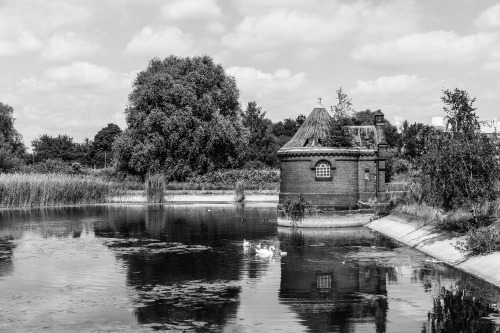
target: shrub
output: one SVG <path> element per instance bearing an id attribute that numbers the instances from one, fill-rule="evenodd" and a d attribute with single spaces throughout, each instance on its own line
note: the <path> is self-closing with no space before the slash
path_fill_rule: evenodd
<path id="1" fill-rule="evenodd" d="M 239 181 L 236 183 L 235 190 L 236 197 L 235 200 L 236 202 L 240 202 L 244 201 L 245 197 L 244 191 L 245 189 L 245 185 L 243 181 Z"/>
<path id="2" fill-rule="evenodd" d="M 154 174 L 149 174 L 146 180 L 145 185 L 145 189 L 148 203 L 163 203 L 165 195 L 165 176 L 159 172 Z"/>
<path id="3" fill-rule="evenodd" d="M 295 194 L 286 198 L 285 202 L 283 204 L 283 209 L 286 216 L 291 219 L 292 223 L 292 227 L 296 228 L 298 223 L 302 222 L 306 211 L 306 207 L 309 203 L 305 200 L 302 194 Z"/>
<path id="4" fill-rule="evenodd" d="M 458 243 L 458 248 L 462 250 L 469 251 L 473 254 L 484 254 L 500 250 L 500 230 L 494 226 L 490 226 L 488 227 L 481 227 L 476 229 L 472 229 L 467 232 L 465 239 Z"/>

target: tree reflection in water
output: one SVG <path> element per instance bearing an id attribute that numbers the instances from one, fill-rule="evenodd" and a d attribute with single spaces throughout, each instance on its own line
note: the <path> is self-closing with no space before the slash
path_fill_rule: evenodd
<path id="1" fill-rule="evenodd" d="M 440 333 L 448 332 L 452 333 L 467 332 L 499 332 L 499 327 L 489 319 L 485 319 L 493 312 L 499 312 L 487 301 L 482 298 L 472 296 L 465 290 L 461 288 L 453 289 L 448 289 L 442 287 L 438 295 L 434 298 L 432 311 L 428 313 L 428 321 L 423 326 L 422 333 Z"/>

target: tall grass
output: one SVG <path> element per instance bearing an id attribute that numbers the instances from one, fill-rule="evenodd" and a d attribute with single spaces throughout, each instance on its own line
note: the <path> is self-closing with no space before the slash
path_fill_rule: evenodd
<path id="1" fill-rule="evenodd" d="M 148 175 L 145 184 L 145 189 L 148 203 L 165 203 L 165 179 L 164 174 L 158 173 L 156 174 L 152 174 Z"/>
<path id="2" fill-rule="evenodd" d="M 0 174 L 0 208 L 9 208 L 20 207 L 24 208 L 48 206 L 55 206 L 81 204 L 91 204 L 107 202 L 109 196 L 119 194 L 121 189 L 115 184 L 95 177 L 80 175 L 54 174 Z"/>
<path id="3" fill-rule="evenodd" d="M 235 190 L 235 201 L 238 202 L 243 202 L 245 198 L 245 193 L 244 195 L 245 189 L 245 184 L 243 181 L 239 181 L 236 183 Z"/>

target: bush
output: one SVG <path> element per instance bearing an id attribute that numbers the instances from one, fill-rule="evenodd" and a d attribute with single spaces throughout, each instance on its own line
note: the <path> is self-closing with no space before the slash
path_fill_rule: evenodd
<path id="1" fill-rule="evenodd" d="M 240 202 L 244 201 L 245 197 L 244 190 L 245 190 L 245 186 L 244 182 L 240 181 L 236 183 L 235 190 L 236 197 L 235 200 L 236 202 Z"/>
<path id="2" fill-rule="evenodd" d="M 473 254 L 484 254 L 494 252 L 500 250 L 500 230 L 494 226 L 487 227 L 481 227 L 476 229 L 472 229 L 467 232 L 465 239 L 458 244 L 458 248 L 462 250 L 469 251 Z"/>
<path id="3" fill-rule="evenodd" d="M 60 159 L 47 159 L 43 161 L 32 165 L 26 166 L 23 171 L 27 173 L 44 174 L 56 173 L 61 174 L 70 174 L 75 173 L 74 168 L 68 163 Z M 80 172 L 75 172 L 78 173 Z"/>
<path id="4" fill-rule="evenodd" d="M 187 181 L 191 183 L 212 183 L 233 184 L 233 186 L 239 181 L 243 181 L 247 184 L 277 183 L 280 181 L 280 173 L 278 169 L 222 169 L 199 176 L 190 177 Z"/>
<path id="5" fill-rule="evenodd" d="M 306 207 L 309 203 L 305 200 L 302 194 L 295 194 L 288 197 L 283 204 L 283 209 L 286 216 L 292 220 L 292 227 L 296 228 L 298 223 L 302 222 L 306 212 Z"/>

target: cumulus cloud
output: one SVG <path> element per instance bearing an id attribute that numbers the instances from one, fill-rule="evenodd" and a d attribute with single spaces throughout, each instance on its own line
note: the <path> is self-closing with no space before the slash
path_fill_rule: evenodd
<path id="1" fill-rule="evenodd" d="M 43 1 L 39 2 L 25 1 L 9 1 L 4 3 L 0 12 L 0 56 L 14 56 L 31 52 L 36 51 L 42 48 L 44 39 L 57 29 L 71 25 L 77 26 L 88 21 L 91 15 L 88 9 L 78 4 L 53 1 Z"/>
<path id="2" fill-rule="evenodd" d="M 237 4 L 243 8 L 242 12 L 246 13 L 242 21 L 236 26 L 235 30 L 224 35 L 222 39 L 223 45 L 233 49 L 240 50 L 267 51 L 281 48 L 286 46 L 309 45 L 317 48 L 328 47 L 328 44 L 339 40 L 361 39 L 384 38 L 398 36 L 415 31 L 418 26 L 418 14 L 413 1 L 391 1 L 378 4 L 367 1 L 360 1 L 345 3 L 338 1 L 317 1 L 283 3 L 279 2 L 264 3 L 260 1 L 248 3 L 243 1 Z M 258 7 L 262 10 L 253 10 Z M 309 56 L 315 54 L 310 52 Z"/>
<path id="3" fill-rule="evenodd" d="M 217 0 L 175 0 L 169 2 L 162 7 L 161 12 L 162 17 L 167 20 L 177 21 L 184 20 L 207 20 L 219 18 L 222 14 L 221 10 L 217 3 Z"/>
<path id="4" fill-rule="evenodd" d="M 150 26 L 146 26 L 136 35 L 128 43 L 125 51 L 135 55 L 148 56 L 156 56 L 162 58 L 172 54 L 180 56 L 192 56 L 195 51 L 195 39 L 191 34 L 183 33 L 179 28 L 167 26 L 158 30 Z"/>
<path id="5" fill-rule="evenodd" d="M 471 35 L 463 36 L 451 31 L 431 31 L 429 32 L 413 34 L 392 40 L 362 46 L 353 50 L 351 54 L 353 59 L 364 63 L 378 65 L 387 65 L 417 63 L 434 63 L 453 64 L 469 62 L 476 59 L 498 41 L 497 35 L 490 33 L 480 33 Z"/>
<path id="6" fill-rule="evenodd" d="M 251 67 L 244 67 L 234 66 L 227 69 L 228 74 L 234 76 L 240 89 L 243 108 L 245 108 L 249 101 L 255 101 L 267 112 L 267 116 L 274 120 L 281 120 L 284 118 L 293 118 L 300 114 L 308 115 L 315 105 L 318 97 L 326 96 L 326 89 L 319 87 L 313 87 L 307 79 L 305 73 L 293 73 L 288 69 L 282 68 L 270 73 Z"/>
<path id="7" fill-rule="evenodd" d="M 486 30 L 493 29 L 500 29 L 500 4 L 498 3 L 481 12 L 479 16 L 475 19 L 474 23 L 478 28 Z"/>
<path id="8" fill-rule="evenodd" d="M 443 89 L 457 86 L 457 82 L 450 80 L 441 80 L 435 81 L 415 75 L 403 74 L 381 77 L 371 80 L 357 80 L 355 88 L 349 91 L 349 94 L 356 103 L 357 110 L 371 109 L 372 110 L 381 109 L 390 121 L 405 119 L 411 122 L 417 121 L 428 123 L 433 116 L 438 116 L 442 115 L 442 104 L 440 99 Z"/>
<path id="9" fill-rule="evenodd" d="M 64 32 L 66 33 L 61 33 L 51 36 L 40 55 L 42 59 L 57 61 L 66 61 L 76 59 L 80 59 L 94 56 L 102 52 L 100 46 L 95 42 L 91 40 L 79 37 L 73 32 Z"/>
<path id="10" fill-rule="evenodd" d="M 52 135 L 67 133 L 78 141 L 93 135 L 107 123 L 113 122 L 123 126 L 123 114 L 133 79 L 138 71 L 119 73 L 105 67 L 85 62 L 76 61 L 68 65 L 49 68 L 38 77 L 33 76 L 21 80 L 16 86 L 14 96 L 30 96 L 29 100 L 14 98 L 13 106 L 17 113 L 16 127 L 23 135 L 26 144 L 39 135 L 45 133 Z"/>

